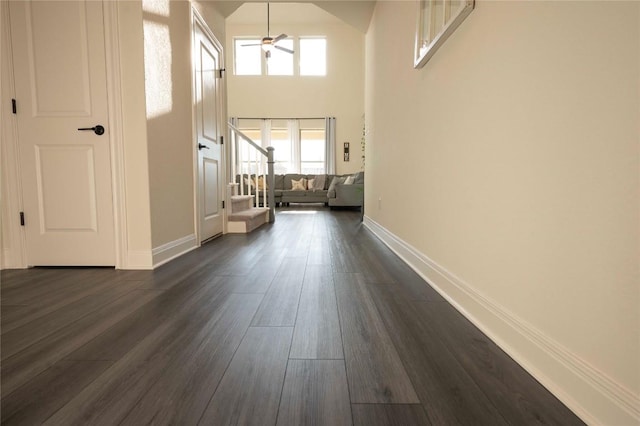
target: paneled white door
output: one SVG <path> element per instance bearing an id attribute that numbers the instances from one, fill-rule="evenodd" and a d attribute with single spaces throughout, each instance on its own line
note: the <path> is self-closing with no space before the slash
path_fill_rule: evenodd
<path id="1" fill-rule="evenodd" d="M 223 132 L 221 115 L 222 109 L 222 92 L 220 70 L 221 48 L 208 33 L 201 22 L 196 18 L 194 22 L 194 66 L 196 141 L 198 153 L 198 181 L 199 201 L 200 241 L 204 241 L 223 232 L 223 217 L 222 202 L 224 199 L 223 184 L 224 169 L 222 158 L 222 145 L 221 136 Z"/>
<path id="2" fill-rule="evenodd" d="M 107 106 L 104 34 L 102 1 L 28 1 L 10 1 L 10 17 L 17 103 L 17 116 L 28 265 L 115 265 L 114 227 Z"/>

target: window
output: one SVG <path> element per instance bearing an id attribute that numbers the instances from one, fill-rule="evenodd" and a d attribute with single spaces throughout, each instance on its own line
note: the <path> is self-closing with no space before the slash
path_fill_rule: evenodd
<path id="1" fill-rule="evenodd" d="M 274 154 L 274 174 L 285 174 L 293 169 L 292 154 L 292 145 L 287 128 L 272 128 L 270 146 L 275 147 Z"/>
<path id="2" fill-rule="evenodd" d="M 300 44 L 300 75 L 311 76 L 326 76 L 326 38 L 301 38 L 299 42 Z"/>
<path id="3" fill-rule="evenodd" d="M 239 119 L 238 128 L 255 142 L 263 147 L 274 146 L 274 174 L 300 173 L 305 174 L 325 174 L 327 169 L 326 158 L 326 143 L 324 123 L 325 119 L 285 120 L 260 120 L 260 129 L 256 128 L 258 125 L 257 120 L 247 119 Z M 248 152 L 243 152 L 243 162 L 248 164 Z M 261 140 L 264 131 L 269 135 L 269 140 Z"/>
<path id="4" fill-rule="evenodd" d="M 260 46 L 261 40 L 257 39 L 234 39 L 235 61 L 235 75 L 261 75 L 262 73 L 261 57 L 262 51 Z"/>
<path id="5" fill-rule="evenodd" d="M 241 164 L 242 166 L 242 170 L 249 170 L 255 163 L 255 159 L 253 156 L 253 149 L 251 149 L 247 143 L 241 143 L 239 155 L 242 160 Z M 260 146 L 261 144 L 261 133 L 260 129 L 250 128 L 246 128 L 242 130 L 244 134 Z"/>
<path id="6" fill-rule="evenodd" d="M 271 52 L 271 57 L 266 61 L 267 65 L 268 75 L 294 75 L 294 55 L 275 48 Z M 285 39 L 278 42 L 278 46 L 292 50 L 294 50 L 294 44 L 293 39 Z"/>
<path id="7" fill-rule="evenodd" d="M 326 67 L 327 43 L 325 37 L 303 37 L 299 39 L 289 38 L 279 41 L 278 46 L 295 51 L 293 55 L 278 49 L 272 49 L 270 57 L 267 61 L 265 53 L 261 47 L 261 39 L 253 37 L 251 38 L 234 38 L 234 66 L 235 75 L 248 75 L 291 76 L 295 75 L 306 76 L 326 76 L 327 72 Z M 295 62 L 299 62 L 299 67 L 294 66 Z"/>
<path id="8" fill-rule="evenodd" d="M 300 169 L 302 174 L 320 174 L 325 173 L 325 129 L 300 129 Z"/>

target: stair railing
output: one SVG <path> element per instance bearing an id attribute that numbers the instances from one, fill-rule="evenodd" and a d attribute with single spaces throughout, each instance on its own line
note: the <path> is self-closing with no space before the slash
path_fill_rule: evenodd
<path id="1" fill-rule="evenodd" d="M 263 194 L 262 198 L 264 207 L 269 209 L 269 223 L 275 223 L 275 194 L 274 189 L 275 185 L 274 164 L 274 147 L 263 148 L 242 132 L 230 123 L 227 123 L 231 132 L 231 159 L 232 181 L 235 181 L 236 176 L 240 175 L 240 195 L 245 195 L 244 190 L 247 186 L 247 195 L 252 195 L 252 188 L 255 187 L 255 205 L 258 206 L 260 201 L 258 184 L 260 175 L 265 183 L 262 189 Z M 255 181 L 251 180 L 252 172 L 255 177 Z M 265 169 L 265 159 L 266 161 L 266 172 Z M 247 182 L 246 186 L 243 182 Z"/>

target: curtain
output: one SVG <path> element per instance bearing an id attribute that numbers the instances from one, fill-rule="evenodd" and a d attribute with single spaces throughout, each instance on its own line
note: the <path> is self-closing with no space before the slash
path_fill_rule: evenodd
<path id="1" fill-rule="evenodd" d="M 292 164 L 291 164 L 293 173 L 301 173 L 300 166 L 301 155 L 300 148 L 300 129 L 299 120 L 291 119 L 293 120 L 288 120 L 287 126 L 292 148 Z"/>
<path id="2" fill-rule="evenodd" d="M 272 121 L 269 119 L 263 119 L 260 126 L 261 134 L 261 146 L 266 149 L 269 146 L 271 146 L 271 137 Z M 260 156 L 261 167 L 265 170 L 267 166 L 266 161 L 267 161 L 264 156 Z"/>
<path id="3" fill-rule="evenodd" d="M 335 169 L 336 159 L 335 155 L 336 139 L 336 121 L 335 117 L 326 117 L 325 120 L 325 170 L 327 174 L 335 174 Z"/>
<path id="4" fill-rule="evenodd" d="M 261 146 L 266 149 L 266 147 L 270 146 L 271 144 L 271 133 L 272 123 L 270 119 L 262 119 L 261 122 L 260 131 L 261 129 Z"/>

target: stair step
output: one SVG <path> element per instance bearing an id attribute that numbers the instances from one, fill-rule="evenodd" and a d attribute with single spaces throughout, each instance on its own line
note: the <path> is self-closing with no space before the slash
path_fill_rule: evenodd
<path id="1" fill-rule="evenodd" d="M 253 199 L 255 197 L 251 195 L 232 195 L 231 197 L 231 201 L 234 202 L 240 202 Z"/>
<path id="2" fill-rule="evenodd" d="M 229 233 L 248 233 L 259 227 L 267 222 L 267 217 L 269 210 L 265 208 L 250 208 L 234 213 L 230 213 L 228 216 L 228 225 L 227 229 Z"/>
<path id="3" fill-rule="evenodd" d="M 228 215 L 228 221 L 248 221 L 261 215 L 268 213 L 268 209 L 264 208 L 252 208 L 232 213 Z"/>
<path id="4" fill-rule="evenodd" d="M 232 213 L 233 214 L 249 209 L 253 208 L 254 202 L 254 197 L 250 195 L 235 195 L 231 197 L 231 212 L 230 217 Z"/>

